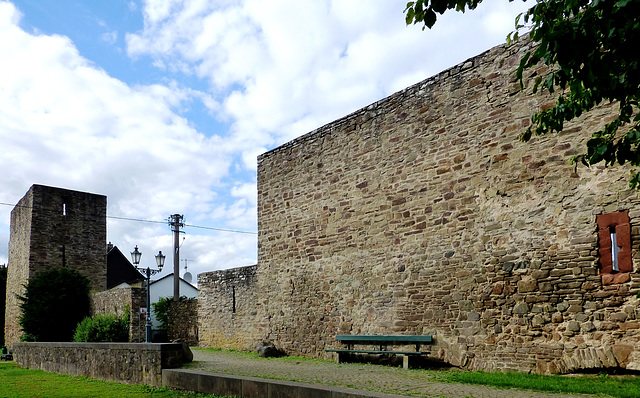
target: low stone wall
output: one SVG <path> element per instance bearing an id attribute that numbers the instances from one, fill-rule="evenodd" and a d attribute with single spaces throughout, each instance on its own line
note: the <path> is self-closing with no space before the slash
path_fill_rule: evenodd
<path id="1" fill-rule="evenodd" d="M 170 302 L 168 313 L 168 335 L 169 341 L 181 341 L 185 342 L 189 345 L 198 345 L 198 303 L 197 299 L 182 299 L 177 302 Z"/>
<path id="2" fill-rule="evenodd" d="M 311 398 L 403 398 L 406 396 L 386 394 L 370 391 L 364 391 L 341 387 L 320 385 L 233 375 L 212 373 L 203 371 L 176 369 L 176 370 L 163 370 L 163 386 L 169 388 L 223 396 L 232 396 L 246 398 L 282 397 Z"/>
<path id="3" fill-rule="evenodd" d="M 162 369 L 179 367 L 193 359 L 193 355 L 186 344 L 180 343 L 154 344 L 134 343 L 14 343 L 14 360 L 21 367 L 75 376 L 83 376 L 95 379 L 133 384 L 145 384 L 157 387 L 162 386 Z"/>

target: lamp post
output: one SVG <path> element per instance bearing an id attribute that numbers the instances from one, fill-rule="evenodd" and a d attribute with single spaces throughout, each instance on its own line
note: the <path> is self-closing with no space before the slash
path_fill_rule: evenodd
<path id="1" fill-rule="evenodd" d="M 138 249 L 137 244 L 134 250 L 135 251 L 131 252 L 132 261 L 136 269 L 146 275 L 147 287 L 147 303 L 146 326 L 146 343 L 151 343 L 151 328 L 152 328 L 150 315 L 151 311 L 150 304 L 150 276 L 155 274 L 161 272 L 166 256 L 162 254 L 162 250 L 155 256 L 158 269 L 152 269 L 148 267 L 146 269 L 143 267 L 138 267 L 142 254 Z"/>

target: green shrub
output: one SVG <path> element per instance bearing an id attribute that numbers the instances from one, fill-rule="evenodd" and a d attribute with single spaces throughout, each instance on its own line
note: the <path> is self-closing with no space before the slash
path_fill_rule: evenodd
<path id="1" fill-rule="evenodd" d="M 129 338 L 129 315 L 128 311 L 123 316 L 119 316 L 111 314 L 103 315 L 96 315 L 84 318 L 77 326 L 74 336 L 73 341 L 78 342 L 128 342 Z"/>
<path id="2" fill-rule="evenodd" d="M 156 319 L 159 323 L 159 329 L 166 330 L 168 329 L 168 310 L 170 305 L 173 300 L 173 296 L 168 297 L 161 297 L 156 303 L 152 303 L 153 311 Z"/>
<path id="3" fill-rule="evenodd" d="M 25 287 L 24 295 L 19 297 L 21 312 L 19 322 L 24 335 L 23 339 L 27 341 L 36 341 L 43 342 L 52 341 L 67 342 L 72 340 L 75 328 L 82 319 L 90 314 L 89 280 L 77 271 L 66 268 L 55 268 L 39 272 L 29 280 Z"/>
<path id="4" fill-rule="evenodd" d="M 6 266 L 0 266 L 0 331 L 4 331 L 5 319 L 6 297 L 7 270 Z M 0 346 L 4 346 L 4 333 L 0 333 Z"/>

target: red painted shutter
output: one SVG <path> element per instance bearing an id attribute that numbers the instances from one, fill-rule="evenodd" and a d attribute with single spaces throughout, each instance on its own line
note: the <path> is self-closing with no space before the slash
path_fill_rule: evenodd
<path id="1" fill-rule="evenodd" d="M 632 272 L 631 244 L 630 226 L 629 222 L 624 224 L 620 224 L 615 227 L 617 244 L 620 248 L 618 255 L 618 264 L 620 272 Z"/>
<path id="2" fill-rule="evenodd" d="M 610 228 L 615 227 L 617 246 L 620 248 L 618 252 L 618 266 L 619 272 L 630 272 L 633 270 L 631 252 L 631 232 L 628 211 L 619 212 L 597 215 L 596 220 L 598 227 L 598 235 L 600 262 L 601 267 L 600 274 L 609 274 L 613 272 L 613 266 L 611 256 L 611 245 Z"/>
<path id="3" fill-rule="evenodd" d="M 609 227 L 608 227 L 598 229 L 599 245 L 599 249 L 601 269 L 601 274 L 607 274 L 612 272 L 611 245 L 611 239 L 610 234 Z"/>

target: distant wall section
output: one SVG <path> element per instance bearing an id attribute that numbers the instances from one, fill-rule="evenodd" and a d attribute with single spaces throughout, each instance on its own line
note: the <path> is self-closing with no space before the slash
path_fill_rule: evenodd
<path id="1" fill-rule="evenodd" d="M 168 328 L 167 332 L 169 341 L 179 341 L 187 343 L 191 346 L 198 345 L 199 341 L 198 318 L 198 299 L 194 298 L 187 298 L 176 302 L 171 300 L 168 311 Z"/>
<path id="2" fill-rule="evenodd" d="M 129 342 L 144 342 L 146 337 L 145 320 L 141 319 L 140 308 L 146 307 L 146 289 L 139 287 L 127 287 L 125 288 L 116 288 L 100 292 L 93 293 L 91 296 L 92 312 L 93 315 L 101 314 L 102 315 L 113 314 L 122 316 L 128 308 L 130 312 Z"/>
<path id="3" fill-rule="evenodd" d="M 262 322 L 258 314 L 260 307 L 258 300 L 260 293 L 257 289 L 256 278 L 256 272 L 257 266 L 250 266 L 198 274 L 198 281 L 199 297 L 197 301 L 198 309 L 198 325 L 200 342 L 200 346 L 251 350 L 255 349 L 257 343 L 265 331 L 260 326 Z"/>

